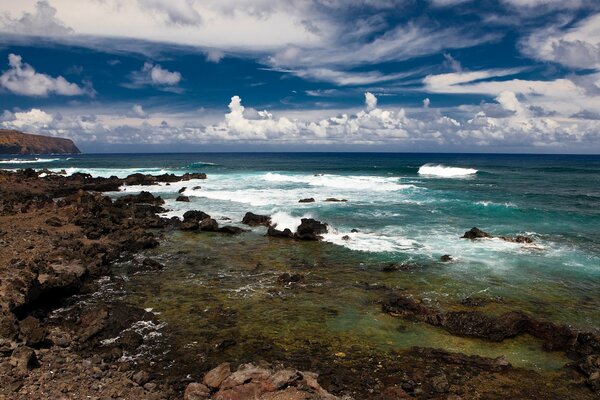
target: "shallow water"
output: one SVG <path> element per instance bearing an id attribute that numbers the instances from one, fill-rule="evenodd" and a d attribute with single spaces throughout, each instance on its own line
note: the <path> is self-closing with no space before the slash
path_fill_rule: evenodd
<path id="1" fill-rule="evenodd" d="M 128 301 L 160 313 L 159 318 L 176 328 L 178 347 L 191 349 L 214 358 L 213 363 L 226 360 L 253 356 L 268 359 L 270 351 L 256 350 L 257 342 L 270 343 L 289 354 L 301 352 L 310 345 L 325 349 L 329 356 L 353 358 L 355 352 L 369 352 L 376 354 L 418 346 L 426 346 L 491 357 L 505 356 L 513 365 L 540 370 L 557 370 L 569 361 L 561 352 L 544 352 L 539 341 L 526 336 L 497 343 L 453 336 L 438 328 L 389 316 L 381 311 L 379 303 L 385 296 L 385 291 L 373 289 L 380 284 L 454 305 L 465 293 L 455 291 L 456 285 L 445 285 L 450 278 L 437 275 L 436 279 L 431 279 L 433 269 L 444 270 L 447 266 L 425 266 L 409 271 L 381 272 L 382 265 L 360 253 L 324 243 L 302 243 L 268 238 L 249 233 L 234 237 L 214 234 L 172 233 L 159 248 L 148 253 L 168 266 L 161 272 L 141 273 L 131 277 L 125 285 Z M 538 308 L 539 296 L 534 304 L 515 299 L 508 303 L 492 305 L 481 309 L 491 312 L 517 308 Z M 287 285 L 278 282 L 278 276 L 284 272 L 304 275 L 304 283 Z M 223 341 L 234 339 L 236 343 L 223 351 L 213 352 Z M 277 354 L 275 360 L 285 359 L 285 355 Z M 467 282 L 460 289 L 469 287 Z M 502 286 L 500 279 L 496 284 Z"/>

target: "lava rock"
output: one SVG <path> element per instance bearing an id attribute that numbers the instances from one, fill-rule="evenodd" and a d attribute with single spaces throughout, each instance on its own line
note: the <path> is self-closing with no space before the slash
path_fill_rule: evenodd
<path id="1" fill-rule="evenodd" d="M 183 202 L 190 202 L 190 198 L 187 196 L 186 196 L 181 195 L 176 198 L 176 201 Z"/>
<path id="2" fill-rule="evenodd" d="M 268 227 L 270 224 L 271 220 L 270 216 L 262 215 L 255 214 L 251 212 L 247 212 L 244 216 L 242 220 L 242 224 L 243 223 L 250 226 L 264 226 Z"/>
<path id="3" fill-rule="evenodd" d="M 492 238 L 493 236 L 488 233 L 481 230 L 476 227 L 473 227 L 472 229 L 464 233 L 464 234 L 461 238 L 471 239 L 472 240 L 480 238 Z"/>
<path id="4" fill-rule="evenodd" d="M 302 203 L 311 203 L 315 202 L 315 199 L 313 198 L 303 198 L 305 199 L 301 199 L 297 202 Z"/>
<path id="5" fill-rule="evenodd" d="M 298 227 L 295 236 L 295 238 L 302 240 L 318 240 L 322 238 L 320 235 L 328 232 L 326 224 L 311 218 L 302 218 L 301 223 Z"/>

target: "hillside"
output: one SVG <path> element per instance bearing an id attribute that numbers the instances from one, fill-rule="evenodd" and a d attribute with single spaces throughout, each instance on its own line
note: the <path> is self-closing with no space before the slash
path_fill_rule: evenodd
<path id="1" fill-rule="evenodd" d="M 59 138 L 24 133 L 12 130 L 4 130 L 0 129 L 0 154 L 79 154 L 80 151 L 71 139 Z"/>

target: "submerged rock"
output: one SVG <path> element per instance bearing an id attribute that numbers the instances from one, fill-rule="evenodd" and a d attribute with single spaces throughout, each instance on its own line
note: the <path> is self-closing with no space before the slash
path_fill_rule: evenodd
<path id="1" fill-rule="evenodd" d="M 449 255 L 443 255 L 440 257 L 440 261 L 443 262 L 449 262 L 453 260 L 453 258 Z"/>
<path id="2" fill-rule="evenodd" d="M 221 227 L 218 228 L 218 232 L 223 233 L 237 235 L 235 234 L 240 234 L 248 231 L 239 227 L 228 225 L 225 226 Z"/>

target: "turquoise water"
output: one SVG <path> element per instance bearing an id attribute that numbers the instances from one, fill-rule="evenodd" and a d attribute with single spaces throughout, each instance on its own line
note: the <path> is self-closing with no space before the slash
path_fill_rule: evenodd
<path id="1" fill-rule="evenodd" d="M 210 214 L 222 224 L 238 224 L 246 211 L 269 214 L 280 228 L 297 226 L 301 217 L 312 217 L 330 224 L 330 232 L 323 239 L 339 248 L 340 254 L 365 268 L 372 263 L 374 275 L 385 262 L 410 262 L 428 267 L 413 285 L 415 295 L 433 299 L 451 306 L 468 295 L 503 299 L 493 310 L 520 308 L 553 320 L 596 329 L 600 322 L 600 156 L 407 154 L 210 154 L 100 155 L 18 157 L 2 157 L 0 167 L 9 169 L 27 167 L 86 172 L 100 176 L 125 176 L 133 172 L 160 173 L 206 172 L 209 179 L 146 187 L 125 187 L 122 191 L 148 190 L 165 198 L 169 216 L 180 216 L 188 209 L 200 209 Z M 532 245 L 510 243 L 497 239 L 472 242 L 458 238 L 474 225 L 497 236 L 527 235 L 535 239 Z M 178 191 L 185 186 L 191 203 L 175 202 Z M 445 264 L 437 262 L 442 254 L 450 254 L 455 261 Z M 315 198 L 315 203 L 298 203 L 299 198 Z M 348 200 L 344 202 L 324 202 L 329 197 Z M 252 234 L 262 235 L 265 228 L 256 228 Z M 395 277 L 380 278 L 393 285 Z"/>

